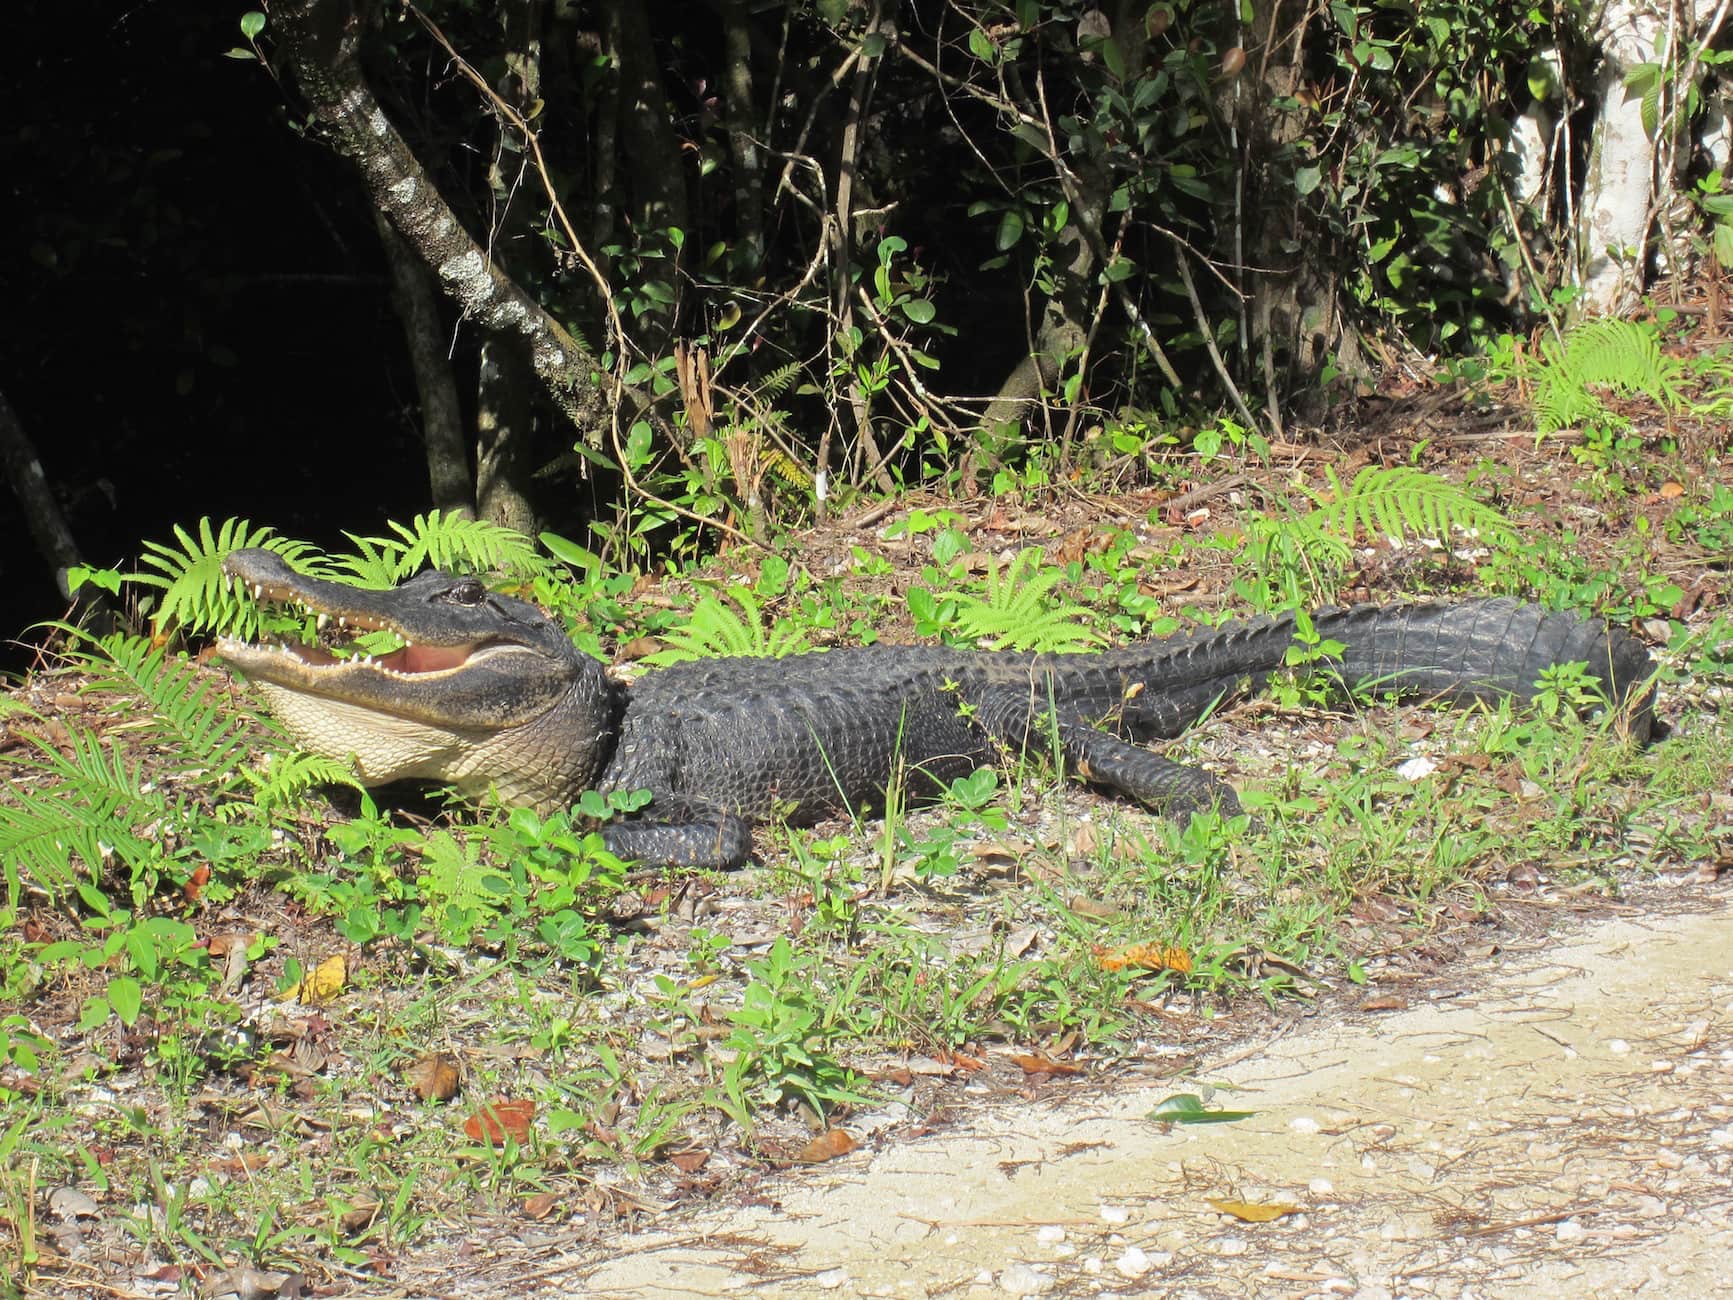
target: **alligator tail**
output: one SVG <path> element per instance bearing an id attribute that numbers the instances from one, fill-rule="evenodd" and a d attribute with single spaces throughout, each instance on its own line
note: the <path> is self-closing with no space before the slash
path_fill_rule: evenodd
<path id="1" fill-rule="evenodd" d="M 1562 664 L 1582 662 L 1608 704 L 1620 710 L 1633 737 L 1646 742 L 1653 728 L 1652 663 L 1642 643 L 1600 619 L 1545 610 L 1512 598 L 1324 610 L 1312 616 L 1319 639 L 1342 643 L 1342 652 L 1306 665 L 1336 675 L 1348 689 L 1458 702 L 1534 697 L 1544 670 Z M 1261 686 L 1288 665 L 1289 650 L 1298 645 L 1295 619 L 1291 616 L 1256 619 L 1109 654 L 1125 679 L 1145 684 L 1126 699 L 1125 720 L 1131 730 L 1147 736 L 1175 736 L 1220 700 Z"/>

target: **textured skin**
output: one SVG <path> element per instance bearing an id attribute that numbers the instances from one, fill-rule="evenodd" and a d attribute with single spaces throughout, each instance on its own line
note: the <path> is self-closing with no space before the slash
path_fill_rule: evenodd
<path id="1" fill-rule="evenodd" d="M 558 807 L 585 789 L 653 792 L 641 816 L 603 828 L 608 847 L 622 856 L 660 863 L 729 867 L 748 858 L 753 823 L 781 814 L 799 825 L 839 812 L 875 813 L 895 779 L 917 801 L 1007 754 L 1060 752 L 1067 771 L 1103 789 L 1170 813 L 1212 805 L 1237 812 L 1237 798 L 1226 782 L 1143 749 L 1140 742 L 1175 736 L 1221 701 L 1259 687 L 1281 669 L 1296 636 L 1292 618 L 1261 619 L 1094 654 L 1042 656 L 905 645 L 844 649 L 780 659 L 721 659 L 680 664 L 622 686 L 525 602 L 492 597 L 499 618 L 490 623 L 462 579 L 425 573 L 393 592 L 369 592 L 356 604 L 348 588 L 301 578 L 260 552 L 239 552 L 229 569 L 272 596 L 339 615 L 346 607 L 390 623 L 393 597 L 410 600 L 401 628 L 420 645 L 487 648 L 474 664 L 426 672 L 304 662 L 305 656 L 224 643 L 223 656 L 267 687 L 274 708 L 305 747 L 340 758 L 353 755 L 370 783 L 411 775 L 497 789 L 513 801 Z M 1347 647 L 1340 658 L 1315 665 L 1350 688 L 1459 701 L 1531 698 L 1543 669 L 1582 661 L 1640 741 L 1653 726 L 1650 659 L 1639 642 L 1599 621 L 1496 598 L 1462 603 L 1324 610 L 1313 616 L 1317 635 Z M 470 671 L 487 675 L 487 693 L 500 693 L 504 673 L 535 674 L 513 697 L 557 702 L 528 720 L 517 710 L 490 729 L 476 718 L 478 693 L 463 686 Z M 446 691 L 462 703 L 460 725 L 430 730 L 426 716 Z M 414 715 L 417 736 L 369 747 L 404 715 Z M 447 605 L 460 606 L 447 633 L 440 620 Z M 402 714 L 391 707 L 393 691 L 406 697 Z"/>

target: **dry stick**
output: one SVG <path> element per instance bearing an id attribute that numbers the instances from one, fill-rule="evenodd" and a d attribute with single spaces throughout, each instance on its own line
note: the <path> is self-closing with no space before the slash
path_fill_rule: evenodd
<path id="1" fill-rule="evenodd" d="M 1176 260 L 1177 268 L 1194 311 L 1194 315 L 1203 341 L 1219 379 L 1248 429 L 1256 427 L 1257 423 L 1227 369 L 1214 341 L 1213 330 L 1196 291 L 1185 254 L 1182 249 Z"/>

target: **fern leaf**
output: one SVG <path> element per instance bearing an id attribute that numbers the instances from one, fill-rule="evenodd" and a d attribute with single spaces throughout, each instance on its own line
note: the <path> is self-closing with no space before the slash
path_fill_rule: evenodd
<path id="1" fill-rule="evenodd" d="M 945 598 L 955 601 L 957 631 L 969 641 L 989 650 L 1009 649 L 1048 652 L 1078 651 L 1100 643 L 1103 639 L 1087 625 L 1088 611 L 1075 603 L 1052 599 L 1052 592 L 1063 579 L 1064 570 L 1046 564 L 1040 548 L 1029 548 L 1018 554 L 1003 570 L 995 563 L 988 568 L 985 599 L 970 592 L 952 591 Z"/>
<path id="2" fill-rule="evenodd" d="M 159 572 L 137 572 L 127 575 L 129 581 L 163 590 L 152 624 L 160 634 L 177 625 L 247 637 L 258 632 L 259 610 L 233 590 L 222 571 L 222 562 L 232 551 L 252 546 L 270 549 L 293 561 L 313 548 L 280 537 L 270 528 L 253 529 L 247 520 L 228 519 L 214 533 L 210 519 L 206 516 L 198 521 L 196 538 L 178 524 L 172 528 L 180 549 L 164 543 L 146 541 L 140 563 Z"/>
<path id="3" fill-rule="evenodd" d="M 1322 503 L 1300 522 L 1317 536 L 1335 536 L 1352 543 L 1360 532 L 1389 537 L 1399 544 L 1408 536 L 1429 536 L 1444 540 L 1457 527 L 1498 543 L 1512 538 L 1514 531 L 1508 520 L 1498 511 L 1473 497 L 1466 490 L 1423 470 L 1408 466 L 1383 467 L 1369 466 L 1361 470 L 1345 491 L 1332 473 L 1333 499 Z"/>

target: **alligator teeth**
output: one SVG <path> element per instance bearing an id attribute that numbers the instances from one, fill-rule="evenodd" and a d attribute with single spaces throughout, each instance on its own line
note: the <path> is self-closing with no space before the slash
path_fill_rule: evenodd
<path id="1" fill-rule="evenodd" d="M 338 624 L 340 628 L 346 629 L 348 626 L 348 622 L 345 616 L 338 616 Z"/>
<path id="2" fill-rule="evenodd" d="M 321 612 L 317 615 L 316 624 L 317 630 L 322 630 L 326 628 L 330 620 L 330 617 L 327 613 Z"/>
<path id="3" fill-rule="evenodd" d="M 262 599 L 264 589 L 262 583 L 254 582 L 251 586 L 252 595 L 256 601 Z"/>

